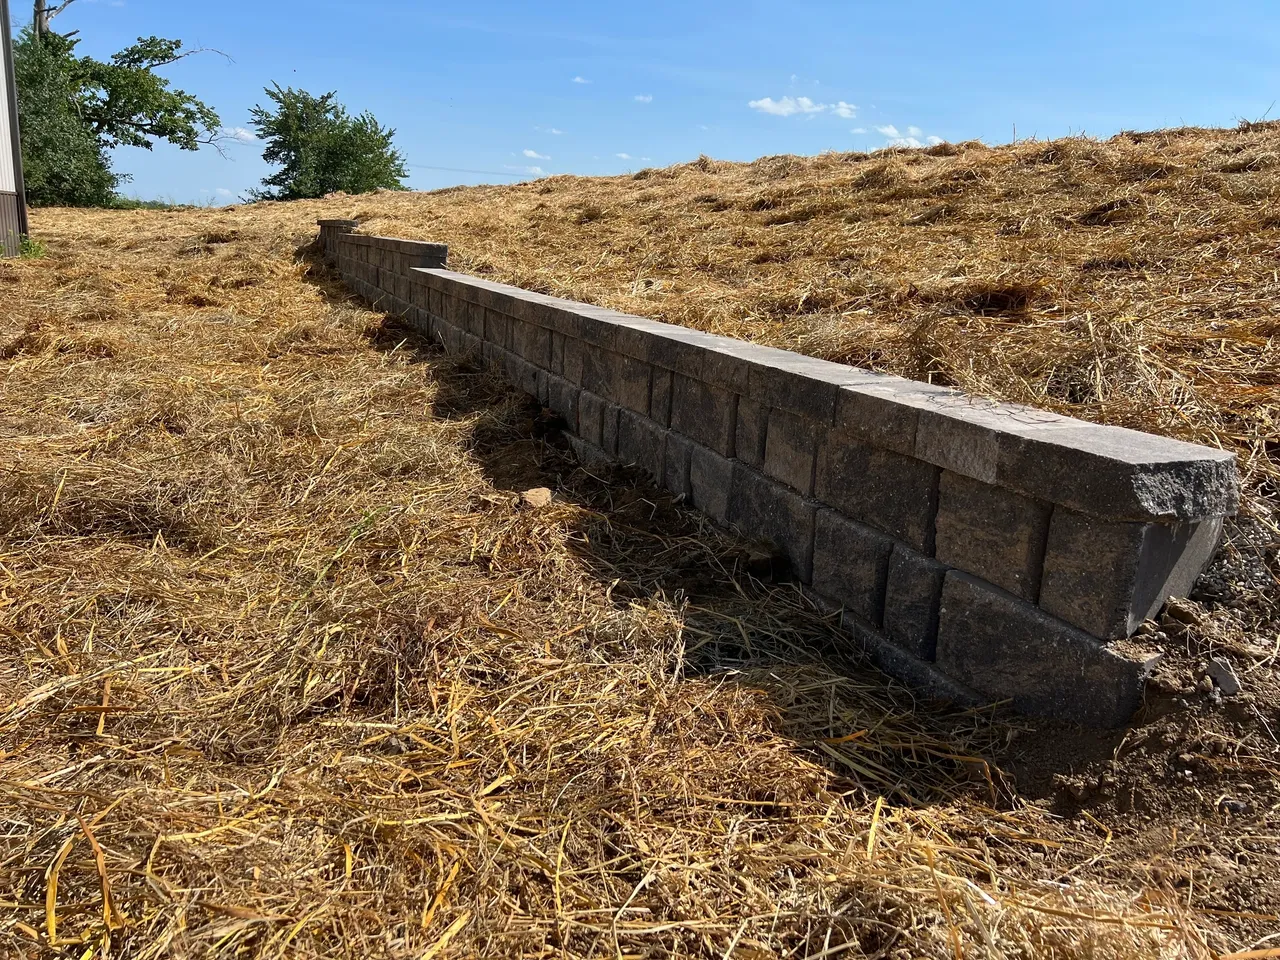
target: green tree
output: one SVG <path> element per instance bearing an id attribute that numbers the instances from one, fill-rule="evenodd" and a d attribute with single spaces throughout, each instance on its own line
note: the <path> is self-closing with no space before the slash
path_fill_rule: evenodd
<path id="1" fill-rule="evenodd" d="M 50 29 L 50 21 L 76 0 L 48 7 L 43 0 L 36 0 L 32 25 L 21 33 L 14 46 L 24 167 L 29 200 L 34 204 L 105 205 L 113 201 L 117 187 L 128 179 L 111 171 L 109 150 L 122 145 L 150 149 L 160 140 L 189 151 L 222 140 L 219 116 L 209 106 L 181 89 L 174 88 L 157 71 L 201 50 L 184 51 L 182 41 L 146 37 L 105 61 L 77 55 L 75 32 L 63 35 Z"/>
<path id="2" fill-rule="evenodd" d="M 254 107 L 250 121 L 266 144 L 264 160 L 282 168 L 262 181 L 267 189 L 253 192 L 254 199 L 315 199 L 337 191 L 356 194 L 382 189 L 403 190 L 407 174 L 404 158 L 393 146 L 394 129 L 383 128 L 369 112 L 351 117 L 332 92 L 316 97 L 302 90 L 283 89 L 277 84 L 264 91 L 276 108 Z"/>

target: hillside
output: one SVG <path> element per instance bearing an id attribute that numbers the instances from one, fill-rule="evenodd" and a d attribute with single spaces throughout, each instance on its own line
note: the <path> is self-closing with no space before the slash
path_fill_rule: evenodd
<path id="1" fill-rule="evenodd" d="M 809 957 L 1204 958 L 1273 948 L 1280 923 L 1280 685 L 1275 682 L 1280 298 L 1280 127 L 982 147 L 692 164 L 624 177 L 174 212 L 36 211 L 47 258 L 0 264 L 0 437 L 0 789 L 8 826 L 0 840 L 0 955 L 298 957 Z M 766 582 L 747 549 L 630 473 L 583 469 L 526 399 L 424 343 L 343 291 L 309 248 L 318 217 L 359 217 L 366 232 L 449 241 L 454 268 L 652 316 L 1237 449 L 1250 499 L 1204 592 L 1150 626 L 1174 652 L 1135 728 L 1109 736 L 926 703 L 842 652 L 831 624 L 788 585 Z M 1209 653 L 1232 661 L 1247 692 L 1224 703 L 1193 669 Z"/>

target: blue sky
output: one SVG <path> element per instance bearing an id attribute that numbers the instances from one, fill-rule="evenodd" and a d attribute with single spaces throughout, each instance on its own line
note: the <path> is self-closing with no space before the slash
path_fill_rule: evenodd
<path id="1" fill-rule="evenodd" d="M 1280 111 L 1280 4 L 1255 0 L 1204 2 L 909 2 L 724 2 L 493 2 L 450 3 L 319 0 L 222 0 L 216 4 L 166 0 L 80 0 L 56 22 L 60 30 L 80 29 L 83 51 L 106 56 L 142 35 L 156 34 L 227 52 L 231 61 L 209 54 L 170 67 L 166 75 L 216 108 L 230 132 L 248 127 L 248 112 L 271 81 L 320 93 L 333 89 L 353 112 L 367 109 L 398 131 L 397 143 L 412 166 L 411 188 L 432 189 L 458 183 L 509 182 L 540 173 L 609 174 L 691 160 L 700 154 L 745 161 L 762 155 L 879 148 L 894 140 L 981 139 L 990 143 L 1084 132 L 1095 135 L 1181 124 L 1224 125 Z M 232 141 L 225 159 L 209 149 L 193 154 L 170 149 L 118 151 L 117 168 L 134 176 L 127 194 L 186 202 L 231 202 L 266 174 L 259 143 Z M 16 22 L 29 19 L 29 0 L 10 0 Z"/>

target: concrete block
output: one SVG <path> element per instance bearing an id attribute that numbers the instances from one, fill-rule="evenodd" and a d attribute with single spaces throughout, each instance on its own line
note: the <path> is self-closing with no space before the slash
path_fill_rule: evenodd
<path id="1" fill-rule="evenodd" d="M 610 402 L 606 402 L 602 418 L 601 449 L 612 458 L 618 454 L 618 439 L 620 415 L 623 408 L 616 404 Z"/>
<path id="2" fill-rule="evenodd" d="M 648 418 L 622 407 L 619 414 L 617 455 L 621 462 L 638 466 L 660 482 L 665 478 L 665 466 L 664 459 L 667 431 Z"/>
<path id="3" fill-rule="evenodd" d="M 596 447 L 601 448 L 605 410 L 608 405 L 604 399 L 588 391 L 582 390 L 579 395 L 579 426 L 578 433 L 581 438 Z"/>
<path id="4" fill-rule="evenodd" d="M 936 525 L 936 556 L 942 562 L 982 578 L 1032 603 L 1038 599 L 1051 507 L 1008 490 L 944 470 L 941 478 Z"/>
<path id="5" fill-rule="evenodd" d="M 816 507 L 794 491 L 765 477 L 741 463 L 735 465 L 727 518 L 747 538 L 767 540 L 772 543 L 788 561 L 796 577 L 804 583 L 810 583 L 813 575 L 813 550 Z"/>
<path id="6" fill-rule="evenodd" d="M 775 479 L 780 480 L 807 497 L 812 497 L 820 433 L 825 433 L 824 429 L 807 420 L 775 408 L 769 414 L 764 463 L 764 472 Z M 741 401 L 739 407 L 739 423 L 741 418 Z"/>
<path id="7" fill-rule="evenodd" d="M 511 350 L 511 332 L 512 320 L 506 315 L 491 309 L 484 309 L 484 335 L 486 340 L 494 343 L 507 350 Z"/>
<path id="8" fill-rule="evenodd" d="M 1239 486 L 1234 454 L 1126 429 L 1074 422 L 1050 430 L 1010 435 L 1003 440 L 996 480 L 1002 484 L 1102 519 L 1145 521 L 1194 520 L 1234 515 L 1239 508 Z"/>
<path id="9" fill-rule="evenodd" d="M 551 330 L 526 322 L 512 319 L 510 323 L 511 350 L 526 360 L 544 369 L 550 368 L 551 359 Z"/>
<path id="10" fill-rule="evenodd" d="M 883 623 L 888 572 L 894 541 L 879 532 L 850 520 L 828 508 L 817 511 L 814 546 L 812 586 L 817 593 L 839 603 L 862 620 L 878 629 Z"/>
<path id="11" fill-rule="evenodd" d="M 734 456 L 737 395 L 693 378 L 678 374 L 674 377 L 670 420 L 672 428 L 725 457 Z"/>
<path id="12" fill-rule="evenodd" d="M 553 331 L 551 333 L 551 356 L 549 370 L 558 376 L 563 376 L 564 370 L 564 357 L 565 339 L 563 335 Z"/>
<path id="13" fill-rule="evenodd" d="M 582 385 L 584 381 L 584 361 L 586 348 L 582 341 L 566 335 L 556 334 L 563 337 L 563 357 L 561 375 L 572 382 Z"/>
<path id="14" fill-rule="evenodd" d="M 818 457 L 815 489 L 817 498 L 853 519 L 878 529 L 928 555 L 933 553 L 934 515 L 936 511 L 939 469 L 916 459 L 853 441 L 846 434 L 829 433 L 823 441 Z"/>
<path id="15" fill-rule="evenodd" d="M 843 617 L 842 627 L 858 652 L 867 658 L 886 674 L 909 686 L 912 691 L 930 699 L 964 707 L 977 707 L 988 701 L 982 694 L 948 676 L 931 663 L 914 656 L 878 632 L 850 617 Z"/>
<path id="16" fill-rule="evenodd" d="M 691 440 L 673 431 L 668 431 L 665 450 L 663 486 L 674 495 L 688 497 L 691 491 L 690 484 L 690 467 L 692 452 L 695 445 Z"/>
<path id="17" fill-rule="evenodd" d="M 650 403 L 650 418 L 662 426 L 666 427 L 670 425 L 670 416 L 672 399 L 673 379 L 673 372 L 655 366 L 652 370 L 652 381 Z"/>
<path id="18" fill-rule="evenodd" d="M 735 437 L 733 451 L 735 458 L 759 470 L 764 467 L 770 412 L 769 407 L 741 395 L 737 400 L 737 408 L 735 422 Z"/>
<path id="19" fill-rule="evenodd" d="M 545 373 L 539 367 L 515 353 L 507 353 L 508 377 L 513 386 L 532 397 L 538 397 L 538 384 L 539 376 Z"/>
<path id="20" fill-rule="evenodd" d="M 1106 645 L 1091 636 L 982 581 L 954 570 L 946 574 L 941 605 L 937 663 L 948 675 L 996 700 L 1010 700 L 1019 712 L 1076 722 L 1087 726 L 1112 728 L 1126 723 L 1140 705 L 1144 682 L 1159 657 L 1127 641 Z"/>
<path id="21" fill-rule="evenodd" d="M 648 363 L 602 348 L 583 347 L 583 387 L 643 415 L 648 417 L 651 386 L 651 368 Z"/>
<path id="22" fill-rule="evenodd" d="M 889 563 L 885 604 L 884 631 L 888 638 L 899 647 L 924 661 L 934 661 L 936 654 L 939 609 L 944 578 L 948 567 L 897 542 Z"/>
<path id="23" fill-rule="evenodd" d="M 730 498 L 733 491 L 734 462 L 695 442 L 691 442 L 689 476 L 690 497 L 695 507 L 723 524 L 727 520 Z"/>
<path id="24" fill-rule="evenodd" d="M 652 336 L 647 341 L 650 361 L 655 364 L 685 377 L 712 385 L 723 391 L 739 394 L 746 393 L 751 363 L 748 358 L 754 345 L 688 328 L 657 324 Z"/>
<path id="25" fill-rule="evenodd" d="M 549 375 L 545 378 L 547 395 L 546 406 L 564 419 L 567 431 L 576 433 L 578 429 L 578 408 L 580 389 L 569 381 L 554 375 Z"/>
<path id="26" fill-rule="evenodd" d="M 1041 609 L 1100 638 L 1111 640 L 1130 636 L 1143 621 L 1155 615 L 1170 596 L 1186 596 L 1212 560 L 1221 536 L 1222 520 L 1216 519 L 1171 524 L 1106 522 L 1062 508 L 1056 508 L 1050 523 L 1040 598 Z"/>
<path id="27" fill-rule="evenodd" d="M 747 396 L 765 406 L 792 414 L 823 426 L 830 426 L 834 421 L 837 397 L 843 386 L 880 381 L 882 375 L 843 364 L 822 360 L 771 348 L 763 348 L 750 355 Z"/>

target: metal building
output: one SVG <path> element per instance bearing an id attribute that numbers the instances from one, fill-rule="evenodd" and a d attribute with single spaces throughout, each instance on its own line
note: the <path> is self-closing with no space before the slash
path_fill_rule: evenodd
<path id="1" fill-rule="evenodd" d="M 0 65 L 0 255 L 15 256 L 19 253 L 20 238 L 28 233 L 20 149 L 16 88 L 14 76 L 12 37 L 8 0 L 0 0 L 0 44 L 3 48 Z"/>

